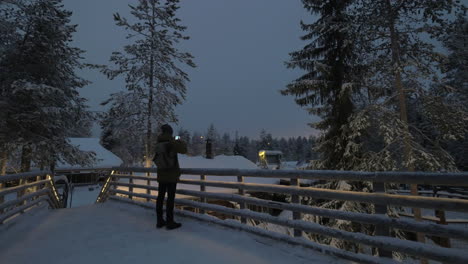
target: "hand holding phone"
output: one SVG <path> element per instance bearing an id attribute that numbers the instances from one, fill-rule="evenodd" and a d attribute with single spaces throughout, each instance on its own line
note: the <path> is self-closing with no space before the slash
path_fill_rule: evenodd
<path id="1" fill-rule="evenodd" d="M 175 140 L 180 140 L 180 136 L 175 136 Z"/>

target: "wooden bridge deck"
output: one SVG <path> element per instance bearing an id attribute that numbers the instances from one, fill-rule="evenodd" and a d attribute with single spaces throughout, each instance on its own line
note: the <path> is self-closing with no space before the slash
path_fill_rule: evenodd
<path id="1" fill-rule="evenodd" d="M 22 264 L 85 263 L 189 263 L 194 264 L 205 263 L 346 263 L 346 261 L 320 254 L 312 250 L 290 245 L 252 234 L 180 217 L 178 219 L 184 226 L 177 230 L 156 229 L 154 212 L 139 207 L 109 201 L 105 203 L 76 208 L 55 210 L 38 209 L 0 227 L 0 263 Z"/>

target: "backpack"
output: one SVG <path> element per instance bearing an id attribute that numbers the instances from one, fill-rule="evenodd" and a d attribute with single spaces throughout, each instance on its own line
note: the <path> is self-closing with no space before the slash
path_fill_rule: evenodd
<path id="1" fill-rule="evenodd" d="M 158 169 L 165 169 L 176 168 L 176 153 L 173 152 L 171 146 L 170 142 L 161 142 L 156 144 L 155 150 L 155 154 L 153 158 L 153 161 L 156 165 Z"/>

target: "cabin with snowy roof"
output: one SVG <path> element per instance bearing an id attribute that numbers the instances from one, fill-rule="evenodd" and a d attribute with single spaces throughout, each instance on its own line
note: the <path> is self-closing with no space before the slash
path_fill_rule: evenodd
<path id="1" fill-rule="evenodd" d="M 121 166 L 123 162 L 120 158 L 102 146 L 99 138 L 69 138 L 71 144 L 77 147 L 82 151 L 89 152 L 93 152 L 95 155 L 95 162 L 90 166 L 92 169 L 78 165 L 72 165 L 65 163 L 61 163 L 57 164 L 56 175 L 66 175 L 69 181 L 74 183 L 89 184 L 93 184 L 104 179 L 106 174 L 103 169 Z M 81 169 L 78 172 L 77 169 Z"/>

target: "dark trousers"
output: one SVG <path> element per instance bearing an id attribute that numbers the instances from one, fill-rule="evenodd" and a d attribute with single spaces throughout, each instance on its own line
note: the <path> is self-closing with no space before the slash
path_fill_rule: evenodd
<path id="1" fill-rule="evenodd" d="M 169 224 L 170 223 L 174 222 L 174 203 L 176 188 L 177 183 L 161 183 L 160 181 L 158 189 L 158 194 L 156 206 L 157 219 L 158 221 L 159 222 L 163 220 L 163 206 L 164 198 L 167 191 L 168 195 L 168 196 L 166 204 L 166 220 Z"/>

